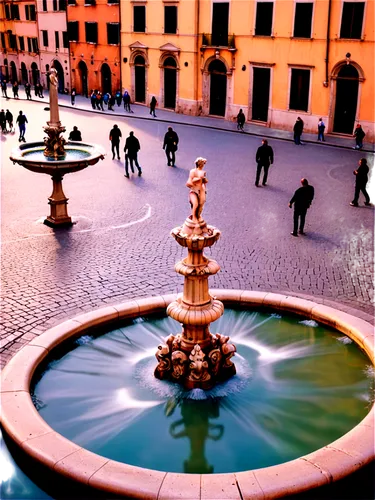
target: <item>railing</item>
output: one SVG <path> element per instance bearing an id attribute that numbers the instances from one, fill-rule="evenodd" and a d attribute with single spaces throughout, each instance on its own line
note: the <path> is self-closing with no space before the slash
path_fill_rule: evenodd
<path id="1" fill-rule="evenodd" d="M 235 49 L 235 34 L 230 35 L 214 34 L 202 33 L 202 46 L 213 47 L 227 47 L 230 49 Z"/>

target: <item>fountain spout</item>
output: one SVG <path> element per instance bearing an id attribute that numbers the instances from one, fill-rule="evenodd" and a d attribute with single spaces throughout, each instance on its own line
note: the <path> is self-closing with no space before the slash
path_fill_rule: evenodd
<path id="1" fill-rule="evenodd" d="M 61 124 L 59 114 L 57 89 L 58 87 L 58 77 L 56 69 L 52 67 L 47 75 L 50 83 L 49 89 L 50 119 L 47 123 L 47 125 L 44 129 L 48 136 L 44 140 L 45 145 L 44 156 L 52 158 L 65 158 L 65 150 L 64 146 L 66 141 L 60 134 L 67 130 Z"/>
<path id="2" fill-rule="evenodd" d="M 228 379 L 236 373 L 235 366 L 231 360 L 236 351 L 236 347 L 229 342 L 229 338 L 218 333 L 214 335 L 210 333 L 209 327 L 210 323 L 218 319 L 224 312 L 224 307 L 222 303 L 210 295 L 208 285 L 208 277 L 215 274 L 221 269 L 217 262 L 204 256 L 203 251 L 205 247 L 211 247 L 219 238 L 221 233 L 217 228 L 207 225 L 202 216 L 203 206 L 206 200 L 206 186 L 208 180 L 203 169 L 206 162 L 205 158 L 196 158 L 195 167 L 190 172 L 187 186 L 190 190 L 189 197 L 192 212 L 181 227 L 174 228 L 171 234 L 176 240 L 178 244 L 188 249 L 188 254 L 186 258 L 176 264 L 175 268 L 176 272 L 184 276 L 184 287 L 182 296 L 168 306 L 167 314 L 183 325 L 182 332 L 176 336 L 170 335 L 166 340 L 166 345 L 160 345 L 156 354 L 158 364 L 155 370 L 155 376 L 160 379 L 169 379 L 180 383 L 188 389 L 200 388 L 205 390 L 211 388 L 218 382 Z"/>

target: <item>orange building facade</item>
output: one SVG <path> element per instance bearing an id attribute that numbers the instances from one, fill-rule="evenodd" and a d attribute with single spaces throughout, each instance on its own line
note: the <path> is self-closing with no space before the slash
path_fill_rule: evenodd
<path id="1" fill-rule="evenodd" d="M 120 37 L 120 12 L 118 0 L 68 0 L 67 13 L 68 34 L 70 49 L 71 87 L 76 89 L 77 93 L 87 96 L 91 90 L 97 89 L 104 93 L 108 92 L 112 93 L 121 88 Z"/>

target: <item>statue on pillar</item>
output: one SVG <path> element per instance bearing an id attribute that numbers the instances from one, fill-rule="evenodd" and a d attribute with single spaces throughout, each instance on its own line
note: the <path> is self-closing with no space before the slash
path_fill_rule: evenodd
<path id="1" fill-rule="evenodd" d="M 48 136 L 44 140 L 46 147 L 43 154 L 48 157 L 59 158 L 63 158 L 65 155 L 64 143 L 66 142 L 64 138 L 59 135 L 67 130 L 62 126 L 59 118 L 58 97 L 57 88 L 58 90 L 58 76 L 57 71 L 53 66 L 46 75 L 50 83 L 49 88 L 50 119 L 47 123 L 48 126 L 43 128 Z"/>
<path id="2" fill-rule="evenodd" d="M 208 182 L 205 171 L 203 171 L 204 166 L 207 161 L 205 158 L 199 157 L 195 161 L 195 167 L 190 172 L 188 180 L 186 184 L 187 187 L 190 188 L 189 199 L 192 211 L 191 219 L 193 223 L 199 223 L 203 209 L 206 199 L 206 185 Z"/>

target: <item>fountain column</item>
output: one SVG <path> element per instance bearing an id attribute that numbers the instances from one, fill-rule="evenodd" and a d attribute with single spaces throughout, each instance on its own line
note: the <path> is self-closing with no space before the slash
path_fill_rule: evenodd
<path id="1" fill-rule="evenodd" d="M 219 271 L 220 267 L 215 260 L 207 258 L 203 253 L 204 247 L 211 247 L 219 238 L 221 233 L 217 228 L 207 225 L 201 215 L 206 197 L 206 185 L 208 181 L 203 170 L 206 160 L 200 157 L 196 161 L 196 168 L 191 169 L 187 185 L 190 189 L 189 195 L 192 213 L 185 221 L 182 227 L 174 228 L 171 233 L 179 245 L 187 248 L 188 254 L 186 258 L 176 264 L 175 271 L 184 276 L 184 287 L 182 296 L 168 306 L 166 314 L 182 324 L 182 332 L 176 336 L 170 335 L 166 340 L 166 344 L 159 346 L 156 356 L 159 362 L 155 370 L 155 377 L 162 379 L 170 379 L 178 382 L 188 389 L 199 388 L 207 390 L 213 387 L 216 383 L 227 379 L 236 373 L 235 367 L 230 358 L 235 354 L 236 349 L 234 345 L 229 342 L 229 337 L 219 334 L 211 334 L 209 328 L 210 323 L 218 319 L 224 312 L 224 305 L 210 295 L 208 285 L 208 278 Z"/>

